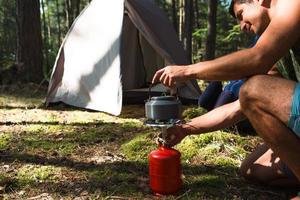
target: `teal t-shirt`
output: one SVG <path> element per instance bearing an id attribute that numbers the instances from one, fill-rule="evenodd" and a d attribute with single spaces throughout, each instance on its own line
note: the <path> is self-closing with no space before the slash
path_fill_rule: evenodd
<path id="1" fill-rule="evenodd" d="M 300 82 L 300 39 L 289 51 L 284 57 L 277 62 L 276 66 L 279 71 L 283 76 L 284 77 L 290 80 L 294 80 L 295 81 Z"/>

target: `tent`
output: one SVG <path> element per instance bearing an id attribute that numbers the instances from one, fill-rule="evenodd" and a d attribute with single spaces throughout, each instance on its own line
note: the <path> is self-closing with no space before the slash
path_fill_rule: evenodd
<path id="1" fill-rule="evenodd" d="M 158 8 L 152 0 L 111 0 L 107 1 L 99 0 L 93 0 L 82 12 L 76 19 L 67 34 L 61 46 L 56 59 L 51 77 L 46 100 L 46 105 L 55 102 L 63 102 L 73 106 L 106 112 L 115 115 L 120 114 L 123 103 L 147 99 L 149 84 L 156 70 L 168 64 L 188 64 L 189 62 L 172 26 L 165 14 Z M 195 80 L 182 83 L 177 89 L 179 97 L 185 100 L 197 101 L 200 94 L 200 90 Z M 152 92 L 169 92 L 165 87 L 159 85 L 151 89 Z"/>

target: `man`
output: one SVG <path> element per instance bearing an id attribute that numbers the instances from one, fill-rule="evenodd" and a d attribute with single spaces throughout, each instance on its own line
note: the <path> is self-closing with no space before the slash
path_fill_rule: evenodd
<path id="1" fill-rule="evenodd" d="M 300 40 L 300 0 L 233 0 L 231 7 L 231 12 L 238 20 L 243 31 L 251 32 L 261 37 L 252 48 L 239 51 L 213 60 L 185 66 L 168 66 L 156 72 L 153 78 L 153 82 L 161 82 L 169 87 L 174 87 L 177 82 L 195 78 L 205 80 L 231 80 L 247 78 L 247 80 L 240 89 L 239 100 L 215 109 L 204 115 L 196 118 L 186 124 L 168 129 L 168 141 L 172 146 L 178 143 L 186 136 L 192 134 L 199 134 L 224 128 L 229 126 L 247 117 L 257 132 L 264 140 L 265 144 L 257 148 L 242 164 L 240 170 L 241 174 L 249 179 L 272 185 L 292 186 L 299 184 L 300 176 L 300 88 Z M 276 76 L 278 71 L 283 75 Z"/>

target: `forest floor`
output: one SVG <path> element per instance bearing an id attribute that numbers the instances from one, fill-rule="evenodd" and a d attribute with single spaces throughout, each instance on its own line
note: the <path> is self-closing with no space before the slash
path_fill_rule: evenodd
<path id="1" fill-rule="evenodd" d="M 43 103 L 47 88 L 41 88 L 33 84 L 0 86 L 0 199 L 124 199 L 257 199 L 287 199 L 296 194 L 296 190 L 275 188 L 249 183 L 238 175 L 238 168 L 241 162 L 262 140 L 254 135 L 237 134 L 236 131 L 219 131 L 186 138 L 183 142 L 175 147 L 182 153 L 183 186 L 177 196 L 155 197 L 149 188 L 149 181 L 147 155 L 153 150 L 157 148 L 153 139 L 158 131 L 143 125 L 144 117 L 144 105 L 128 105 L 123 107 L 122 114 L 117 117 L 99 112 L 95 112 L 63 106 L 44 108 Z M 186 120 L 196 113 L 197 108 L 185 107 Z"/>

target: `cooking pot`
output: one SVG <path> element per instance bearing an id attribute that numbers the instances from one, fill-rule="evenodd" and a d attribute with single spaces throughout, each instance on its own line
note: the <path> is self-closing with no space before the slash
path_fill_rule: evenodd
<path id="1" fill-rule="evenodd" d="M 169 95 L 167 96 L 156 96 L 152 97 L 150 96 L 151 90 L 151 88 L 149 88 L 149 98 L 146 102 L 145 104 L 145 108 L 146 118 L 153 120 L 170 121 L 168 120 L 175 119 L 180 119 L 181 117 L 181 105 L 182 105 L 180 101 L 177 97 Z"/>

